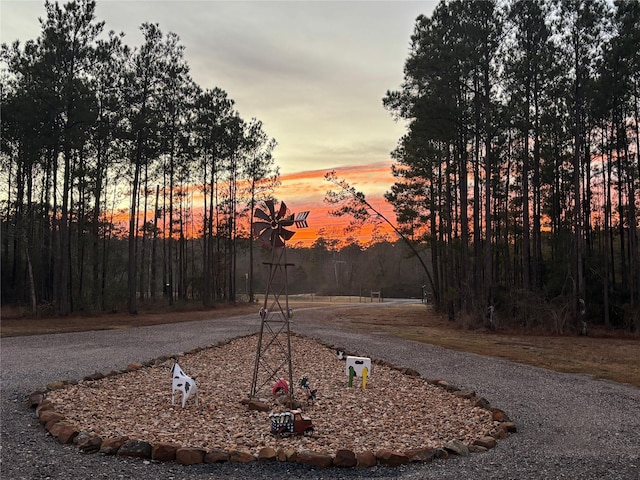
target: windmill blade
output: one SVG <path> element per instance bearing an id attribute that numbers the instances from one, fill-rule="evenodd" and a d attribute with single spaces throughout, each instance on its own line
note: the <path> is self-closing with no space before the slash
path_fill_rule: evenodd
<path id="1" fill-rule="evenodd" d="M 259 237 L 262 232 L 266 229 L 270 228 L 271 224 L 267 222 L 263 222 L 255 221 L 253 224 L 253 230 L 255 235 Z"/>
<path id="2" fill-rule="evenodd" d="M 275 209 L 273 200 L 267 200 L 266 202 L 265 200 L 265 205 L 268 207 L 269 211 L 269 216 L 270 214 L 269 220 L 271 220 L 275 219 Z"/>
<path id="3" fill-rule="evenodd" d="M 267 221 L 254 221 L 253 226 L 254 224 L 254 228 L 262 229 L 271 227 L 271 222 Z"/>
<path id="4" fill-rule="evenodd" d="M 277 245 L 279 238 L 276 230 L 271 230 L 270 237 L 270 246 Z"/>
<path id="5" fill-rule="evenodd" d="M 272 247 L 272 239 L 274 231 L 270 229 L 265 229 L 259 234 L 258 238 L 259 242 L 260 242 L 266 246 Z"/>
<path id="6" fill-rule="evenodd" d="M 285 241 L 280 233 L 279 233 L 274 230 L 273 245 L 274 248 L 281 248 L 285 246 Z"/>
<path id="7" fill-rule="evenodd" d="M 256 208 L 254 212 L 254 217 L 261 218 L 259 219 L 264 220 L 270 223 L 271 219 L 266 212 L 265 214 L 265 212 L 262 209 Z"/>
<path id="8" fill-rule="evenodd" d="M 279 211 L 277 217 L 276 217 L 278 220 L 283 219 L 286 214 L 287 210 L 287 207 L 284 201 L 281 203 Z"/>
<path id="9" fill-rule="evenodd" d="M 295 233 L 294 231 L 288 230 L 284 228 L 281 228 L 280 230 L 280 234 L 284 241 L 288 241 Z"/>

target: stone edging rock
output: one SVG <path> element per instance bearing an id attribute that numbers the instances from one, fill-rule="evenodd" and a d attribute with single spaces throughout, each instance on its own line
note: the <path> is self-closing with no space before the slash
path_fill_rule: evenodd
<path id="1" fill-rule="evenodd" d="M 488 401 L 471 390 L 463 390 L 441 379 L 424 379 L 427 383 L 441 388 L 454 395 L 470 400 L 474 406 L 490 411 L 493 419 L 499 425 L 485 436 L 477 439 L 469 445 L 457 440 L 450 442 L 442 448 L 419 448 L 406 451 L 382 450 L 356 453 L 347 449 L 339 449 L 333 454 L 308 451 L 297 451 L 291 448 L 280 448 L 264 447 L 255 455 L 245 451 L 214 449 L 209 451 L 180 445 L 165 443 L 152 444 L 125 436 L 116 438 L 102 438 L 94 434 L 80 431 L 61 414 L 55 411 L 52 402 L 46 399 L 48 392 L 60 389 L 77 382 L 65 381 L 55 381 L 48 384 L 45 389 L 33 392 L 28 397 L 28 405 L 34 409 L 40 422 L 50 434 L 63 444 L 75 444 L 81 452 L 142 458 L 160 462 L 176 462 L 182 465 L 189 465 L 202 463 L 270 461 L 289 462 L 311 465 L 318 468 L 340 467 L 345 468 L 355 467 L 366 468 L 378 465 L 397 466 L 414 462 L 428 463 L 436 459 L 446 459 L 452 455 L 465 456 L 486 451 L 496 446 L 497 441 L 517 431 L 516 426 L 501 409 L 491 407 Z M 178 357 L 225 345 L 236 338 L 171 356 L 162 356 L 147 362 L 129 364 L 125 370 L 112 371 L 105 374 L 98 372 L 84 377 L 82 381 L 89 382 L 163 363 L 173 357 Z M 412 377 L 420 377 L 420 373 L 411 368 L 394 365 L 383 360 L 372 359 L 372 363 L 386 367 Z M 337 346 L 313 340 L 333 350 L 345 350 Z M 357 352 L 350 352 L 349 355 L 364 356 Z"/>

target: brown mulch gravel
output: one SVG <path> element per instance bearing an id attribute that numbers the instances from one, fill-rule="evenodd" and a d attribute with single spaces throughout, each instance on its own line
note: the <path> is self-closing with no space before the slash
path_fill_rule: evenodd
<path id="1" fill-rule="evenodd" d="M 295 385 L 296 398 L 303 404 L 303 413 L 311 418 L 316 428 L 310 437 L 295 436 L 283 437 L 270 435 L 268 412 L 250 411 L 240 402 L 249 393 L 254 364 L 257 335 L 234 339 L 227 343 L 180 356 L 178 360 L 184 372 L 197 380 L 199 407 L 191 397 L 182 410 L 180 393 L 176 392 L 175 406 L 171 401 L 171 359 L 157 362 L 150 366 L 92 381 L 83 381 L 49 393 L 47 398 L 53 402 L 55 409 L 80 430 L 105 438 L 126 436 L 154 444 L 169 443 L 208 450 L 217 449 L 245 451 L 255 455 L 265 446 L 330 453 L 343 448 L 358 452 L 386 449 L 398 451 L 425 448 L 439 448 L 456 439 L 468 445 L 496 430 L 498 424 L 490 410 L 475 405 L 475 398 L 464 398 L 417 377 L 403 374 L 399 370 L 383 364 L 375 364 L 364 391 L 360 386 L 349 388 L 344 361 L 339 360 L 332 349 L 306 337 L 292 335 L 292 357 L 294 361 L 294 379 L 308 377 L 310 386 L 318 391 L 316 401 L 306 405 L 306 391 Z M 272 396 L 269 385 L 263 394 L 273 411 L 285 411 L 284 407 Z"/>

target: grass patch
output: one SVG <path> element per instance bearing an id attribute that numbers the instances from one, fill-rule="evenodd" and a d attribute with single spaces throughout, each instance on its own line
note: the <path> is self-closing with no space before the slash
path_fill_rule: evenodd
<path id="1" fill-rule="evenodd" d="M 640 338 L 622 335 L 614 336 L 608 331 L 604 336 L 547 335 L 507 330 L 492 332 L 482 329 L 470 330 L 448 321 L 446 317 L 436 314 L 432 307 L 414 304 L 380 308 L 373 311 L 369 308 L 351 309 L 338 313 L 338 321 L 346 327 L 369 332 L 381 332 L 401 338 L 436 345 L 450 349 L 503 358 L 522 363 L 563 372 L 580 373 L 624 383 L 630 383 L 640 388 Z"/>

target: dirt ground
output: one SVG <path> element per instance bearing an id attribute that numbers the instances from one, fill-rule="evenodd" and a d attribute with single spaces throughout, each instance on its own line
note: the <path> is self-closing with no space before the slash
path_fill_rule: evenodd
<path id="1" fill-rule="evenodd" d="M 493 332 L 482 329 L 470 330 L 450 322 L 443 316 L 437 315 L 430 306 L 419 304 L 393 305 L 382 308 L 358 308 L 351 305 L 349 309 L 340 310 L 340 304 L 332 303 L 332 307 L 336 309 L 336 320 L 345 326 L 361 330 L 382 332 L 398 337 L 437 345 L 451 349 L 504 358 L 557 371 L 589 374 L 596 377 L 640 386 L 640 337 L 600 331 L 592 333 L 588 336 L 567 335 L 563 336 L 538 334 L 508 330 Z M 259 307 L 255 305 L 237 304 L 233 305 L 222 305 L 206 310 L 173 311 L 169 310 L 142 313 L 137 315 L 118 313 L 96 316 L 78 316 L 39 318 L 27 317 L 3 310 L 0 322 L 0 337 L 112 329 L 121 329 L 170 323 L 210 319 L 255 313 Z M 292 307 L 299 308 L 318 304 L 312 303 L 291 302 Z"/>
<path id="2" fill-rule="evenodd" d="M 78 332 L 82 331 L 120 329 L 201 320 L 247 314 L 258 311 L 259 307 L 255 305 L 243 304 L 224 304 L 211 309 L 187 310 L 182 311 L 168 308 L 161 311 L 151 311 L 132 315 L 126 312 L 87 316 L 76 314 L 64 317 L 33 317 L 20 314 L 16 312 L 3 310 L 0 322 L 0 337 L 22 336 L 29 335 Z"/>

